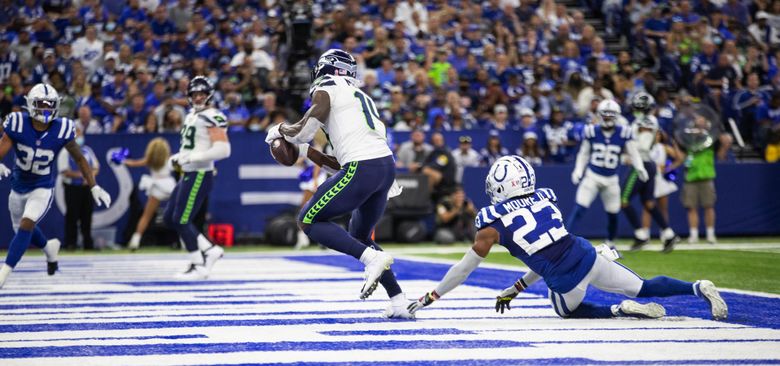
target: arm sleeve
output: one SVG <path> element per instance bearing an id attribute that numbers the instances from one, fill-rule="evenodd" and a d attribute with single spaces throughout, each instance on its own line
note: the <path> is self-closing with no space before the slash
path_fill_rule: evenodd
<path id="1" fill-rule="evenodd" d="M 577 155 L 575 166 L 575 172 L 577 172 L 578 176 L 582 176 L 587 165 L 590 155 L 590 142 L 587 140 L 583 140 L 581 144 L 580 149 Z"/>
<path id="2" fill-rule="evenodd" d="M 214 161 L 224 159 L 231 155 L 231 146 L 229 142 L 223 141 L 215 141 L 212 145 L 208 150 L 198 152 L 194 152 L 190 154 L 190 160 L 193 162 L 209 161 L 210 160 Z"/>
<path id="3" fill-rule="evenodd" d="M 286 141 L 295 144 L 301 144 L 310 142 L 315 137 L 316 133 L 323 125 L 321 121 L 314 117 L 308 117 L 303 127 L 299 133 L 295 136 L 289 136 L 283 135 Z"/>
<path id="4" fill-rule="evenodd" d="M 442 296 L 455 288 L 464 282 L 469 275 L 476 269 L 484 258 L 480 257 L 471 247 L 469 250 L 460 261 L 452 267 L 450 269 L 434 291 L 440 296 Z"/>
<path id="5" fill-rule="evenodd" d="M 525 287 L 526 288 L 537 282 L 537 281 L 541 279 L 540 275 L 533 271 L 529 270 L 520 280 L 521 282 Z"/>

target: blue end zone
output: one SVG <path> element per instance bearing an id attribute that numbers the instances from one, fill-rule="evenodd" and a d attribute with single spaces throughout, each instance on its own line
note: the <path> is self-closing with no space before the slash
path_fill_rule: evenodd
<path id="1" fill-rule="evenodd" d="M 720 293 L 729 307 L 728 323 L 767 328 L 780 329 L 780 317 L 776 309 L 780 309 L 780 298 L 773 298 L 724 292 Z M 392 268 L 399 281 L 408 280 L 427 280 L 440 281 L 451 266 L 446 264 L 396 259 Z M 694 296 L 679 296 L 663 298 L 643 298 L 642 302 L 657 302 L 665 306 L 668 316 L 684 316 L 711 319 L 709 305 L 703 300 Z M 500 269 L 486 268 L 479 268 L 470 275 L 464 284 L 493 289 L 500 291 L 513 283 L 524 273 Z M 364 268 L 360 262 L 350 257 L 339 255 L 327 256 L 287 256 L 286 259 L 345 268 L 351 271 L 362 272 Z M 591 286 L 585 300 L 591 302 L 601 304 L 616 304 L 627 298 L 623 296 L 604 292 Z M 526 292 L 544 297 L 547 297 L 547 286 L 541 281 L 527 288 Z M 485 311 L 494 311 L 494 302 L 486 300 Z"/>

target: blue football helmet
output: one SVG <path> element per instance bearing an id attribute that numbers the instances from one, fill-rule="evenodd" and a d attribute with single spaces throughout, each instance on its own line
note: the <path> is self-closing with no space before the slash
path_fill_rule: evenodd
<path id="1" fill-rule="evenodd" d="M 347 52 L 339 49 L 330 49 L 321 55 L 311 73 L 312 81 L 317 79 L 324 75 L 332 75 L 347 76 L 353 78 L 357 78 L 357 64 L 355 58 Z"/>

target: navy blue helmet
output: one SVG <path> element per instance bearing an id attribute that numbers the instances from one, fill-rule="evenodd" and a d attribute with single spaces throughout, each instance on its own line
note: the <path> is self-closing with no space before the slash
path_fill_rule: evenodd
<path id="1" fill-rule="evenodd" d="M 203 109 L 207 105 L 208 105 L 214 93 L 214 89 L 209 80 L 204 76 L 195 76 L 189 83 L 187 92 L 188 100 L 191 105 L 197 109 Z M 204 92 L 207 96 L 206 101 L 201 105 L 197 105 L 193 104 L 192 98 L 192 94 L 198 92 Z"/>
<path id="2" fill-rule="evenodd" d="M 357 64 L 355 58 L 347 52 L 339 49 L 330 49 L 321 55 L 312 71 L 312 82 L 324 75 L 333 75 L 346 76 L 356 78 L 357 74 Z"/>
<path id="3" fill-rule="evenodd" d="M 631 106 L 634 111 L 643 113 L 647 114 L 654 108 L 655 104 L 655 100 L 651 95 L 644 91 L 640 91 L 634 95 L 631 99 Z"/>

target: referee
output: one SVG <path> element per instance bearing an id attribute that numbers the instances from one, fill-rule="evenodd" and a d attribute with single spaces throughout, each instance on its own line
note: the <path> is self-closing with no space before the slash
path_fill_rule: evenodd
<path id="1" fill-rule="evenodd" d="M 64 149 L 58 154 L 57 166 L 59 174 L 62 175 L 63 181 L 66 207 L 65 220 L 65 234 L 64 243 L 66 249 L 71 250 L 76 249 L 77 239 L 77 226 L 80 226 L 84 250 L 94 250 L 94 244 L 91 233 L 92 216 L 94 205 L 89 188 L 76 163 Z M 95 177 L 98 173 L 100 166 L 92 149 L 86 146 L 82 128 L 79 124 L 76 128 L 76 135 L 75 140 L 80 147 L 82 153 L 90 165 Z"/>

